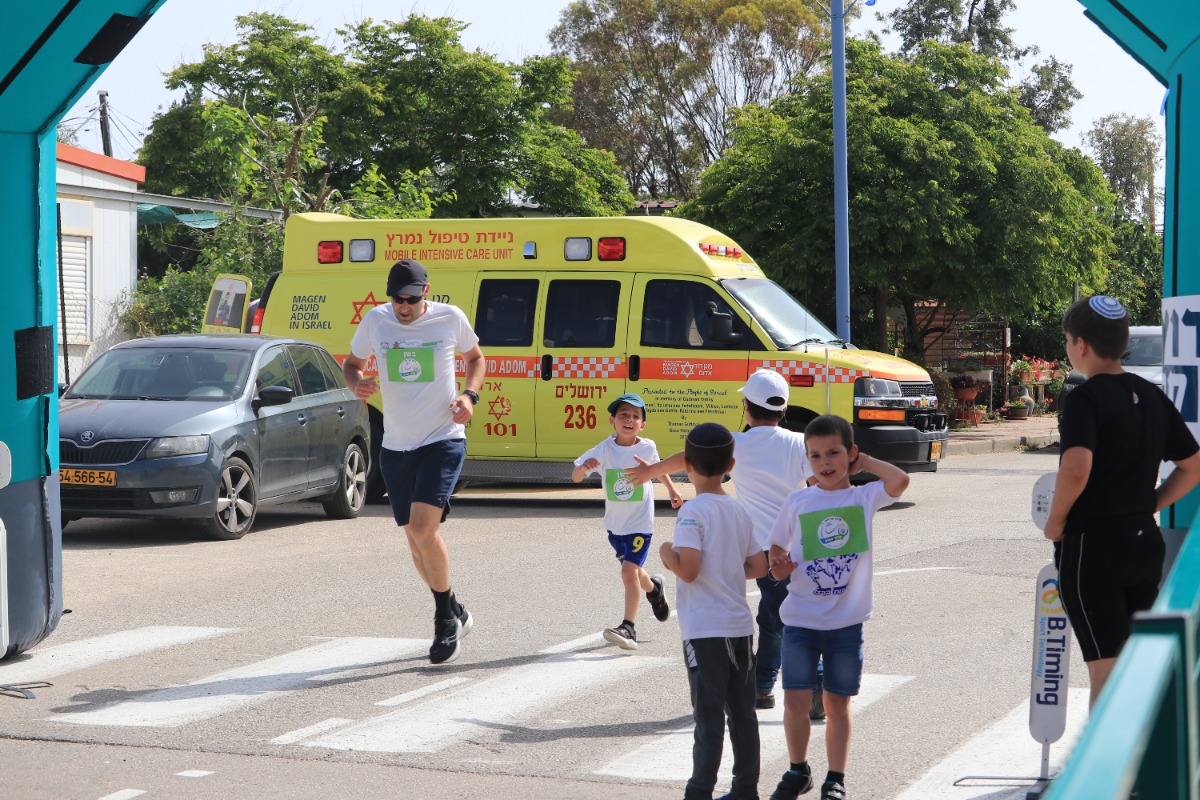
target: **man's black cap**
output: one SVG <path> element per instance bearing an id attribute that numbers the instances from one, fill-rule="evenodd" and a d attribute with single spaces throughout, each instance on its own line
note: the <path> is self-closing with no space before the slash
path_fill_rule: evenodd
<path id="1" fill-rule="evenodd" d="M 399 295 L 412 296 L 422 295 L 428 285 L 428 275 L 424 266 L 417 261 L 410 259 L 404 259 L 393 265 L 388 276 L 387 287 L 387 296 L 392 297 Z"/>

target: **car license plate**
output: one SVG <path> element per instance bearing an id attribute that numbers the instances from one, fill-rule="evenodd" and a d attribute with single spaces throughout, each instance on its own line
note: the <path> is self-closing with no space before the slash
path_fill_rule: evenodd
<path id="1" fill-rule="evenodd" d="M 112 470 L 97 470 L 66 468 L 60 468 L 60 481 L 64 484 L 116 487 L 116 472 Z"/>
<path id="2" fill-rule="evenodd" d="M 930 460 L 933 461 L 937 461 L 941 459 L 943 442 L 937 441 L 931 443 Z"/>

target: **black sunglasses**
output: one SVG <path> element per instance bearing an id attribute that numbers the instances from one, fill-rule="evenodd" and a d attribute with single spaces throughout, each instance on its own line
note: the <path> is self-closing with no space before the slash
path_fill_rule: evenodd
<path id="1" fill-rule="evenodd" d="M 417 296 L 407 297 L 399 295 L 393 295 L 391 298 L 394 303 L 415 305 L 423 300 L 423 296 Z"/>

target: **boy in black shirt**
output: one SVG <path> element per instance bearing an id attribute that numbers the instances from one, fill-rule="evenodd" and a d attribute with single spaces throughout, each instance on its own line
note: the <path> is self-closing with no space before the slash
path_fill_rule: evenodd
<path id="1" fill-rule="evenodd" d="M 1200 481 L 1200 448 L 1178 411 L 1163 391 L 1144 379 L 1124 371 L 1120 362 L 1129 338 L 1129 316 L 1119 302 L 1103 295 L 1079 300 L 1066 311 L 1063 324 L 1069 361 L 1088 379 L 1066 396 L 1061 412 L 1061 456 L 1054 497 L 1044 535 L 1054 543 L 1062 601 L 1088 667 L 1093 706 L 1130 632 L 1133 613 L 1151 608 L 1162 577 L 1165 547 L 1154 514 L 1180 499 Z M 1166 460 L 1175 462 L 1175 469 L 1160 486 L 1158 479 L 1160 463 Z"/>

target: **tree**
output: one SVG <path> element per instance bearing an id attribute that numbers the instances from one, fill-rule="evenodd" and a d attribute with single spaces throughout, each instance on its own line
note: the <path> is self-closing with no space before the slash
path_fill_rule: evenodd
<path id="1" fill-rule="evenodd" d="M 614 152 L 630 185 L 638 196 L 687 198 L 694 193 L 699 173 L 729 145 L 730 110 L 748 104 L 767 102 L 785 91 L 790 81 L 811 71 L 828 48 L 828 20 L 816 0 L 575 0 L 563 11 L 558 25 L 549 34 L 554 53 L 570 57 L 579 74 L 574 84 L 573 107 L 559 119 L 582 135 L 589 144 Z"/>
<path id="2" fill-rule="evenodd" d="M 1084 143 L 1106 176 L 1112 188 L 1128 210 L 1152 225 L 1156 219 L 1156 200 L 1155 179 L 1161 145 L 1155 122 L 1150 116 L 1137 117 L 1122 113 L 1102 116 L 1084 136 Z"/>
<path id="3" fill-rule="evenodd" d="M 1003 85 L 1007 74 L 999 63 L 966 48 L 929 42 L 909 60 L 883 55 L 878 44 L 851 40 L 847 44 L 852 288 L 858 328 L 870 320 L 875 347 L 886 347 L 886 312 L 895 305 L 904 313 L 906 356 L 921 360 L 928 326 L 918 314 L 918 304 L 934 299 L 948 307 L 995 316 L 1018 316 L 1049 300 L 1066 300 L 1075 280 L 1100 282 L 1111 238 L 1106 217 L 1113 201 L 1101 174 L 1085 156 L 1050 139 Z M 682 214 L 724 229 L 740 241 L 772 277 L 801 298 L 821 298 L 809 305 L 825 309 L 834 292 L 831 89 L 829 77 L 820 75 L 798 80 L 795 92 L 763 108 L 747 107 L 736 117 L 731 148 L 703 176 L 699 196 L 682 207 Z"/>
<path id="4" fill-rule="evenodd" d="M 1004 18 L 1015 6 L 1015 0 L 911 0 L 885 16 L 891 25 L 884 32 L 894 32 L 901 38 L 900 53 L 908 58 L 916 53 L 926 40 L 946 44 L 967 43 L 978 53 L 998 60 L 1011 70 L 1028 57 L 1039 54 L 1038 47 L 1018 47 L 1013 38 L 1013 29 L 1004 26 Z M 1016 86 L 1020 103 L 1031 112 L 1035 121 L 1051 134 L 1070 126 L 1070 110 L 1083 95 L 1072 82 L 1072 66 L 1051 57 L 1030 67 L 1028 76 Z"/>

